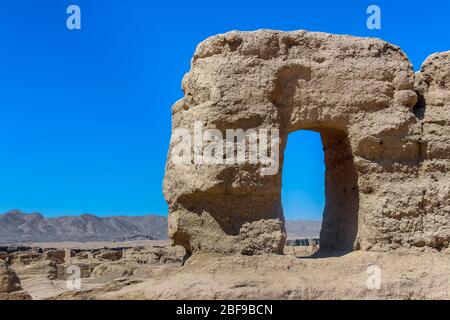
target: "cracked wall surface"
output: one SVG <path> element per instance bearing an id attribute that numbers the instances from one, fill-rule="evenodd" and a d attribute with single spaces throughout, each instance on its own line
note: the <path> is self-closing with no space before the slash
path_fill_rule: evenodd
<path id="1" fill-rule="evenodd" d="M 275 129 L 279 130 L 280 160 L 279 170 L 273 175 L 262 175 L 263 166 L 259 163 L 221 164 L 173 164 L 172 152 L 178 141 L 172 136 L 163 188 L 169 207 L 169 235 L 173 244 L 184 246 L 187 252 L 214 252 L 222 254 L 240 253 L 244 254 L 281 253 L 286 236 L 281 198 L 283 153 L 290 133 L 299 130 L 313 130 L 321 133 L 326 164 L 325 187 L 326 200 L 321 237 L 321 249 L 354 249 L 383 251 L 392 249 L 429 246 L 439 250 L 449 246 L 450 236 L 450 53 L 434 54 L 426 60 L 419 73 L 414 74 L 411 63 L 401 49 L 382 40 L 302 31 L 285 32 L 268 30 L 251 32 L 231 32 L 211 37 L 199 44 L 191 62 L 191 69 L 181 81 L 185 96 L 173 105 L 172 129 L 185 128 L 192 132 L 196 121 L 201 121 L 205 129 L 217 129 L 225 135 L 226 129 Z"/>

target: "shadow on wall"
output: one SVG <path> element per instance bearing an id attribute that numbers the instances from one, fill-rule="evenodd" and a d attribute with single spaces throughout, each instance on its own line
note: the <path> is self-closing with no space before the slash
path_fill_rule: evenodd
<path id="1" fill-rule="evenodd" d="M 325 196 L 326 200 L 320 237 L 321 241 L 320 246 L 322 250 L 352 250 L 355 245 L 358 229 L 359 194 L 358 181 L 358 175 L 355 168 L 350 143 L 348 139 L 347 134 L 339 130 L 331 129 L 321 130 L 322 143 L 324 148 L 326 172 L 325 175 Z"/>

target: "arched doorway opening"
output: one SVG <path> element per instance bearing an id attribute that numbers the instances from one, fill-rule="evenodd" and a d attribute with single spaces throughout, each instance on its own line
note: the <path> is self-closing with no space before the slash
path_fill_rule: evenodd
<path id="1" fill-rule="evenodd" d="M 288 236 L 288 241 L 293 235 L 292 220 L 304 220 L 304 234 L 299 236 L 305 238 L 314 238 L 314 234 L 319 234 L 321 251 L 344 251 L 353 249 L 355 246 L 358 228 L 359 192 L 358 187 L 358 176 L 354 164 L 348 135 L 343 131 L 335 129 L 325 129 L 321 128 L 313 131 L 297 131 L 289 134 L 284 157 L 282 198 Z M 303 157 L 303 161 L 298 161 L 299 157 Z M 303 138 L 302 142 L 296 141 Z M 320 213 L 321 205 L 323 214 Z"/>

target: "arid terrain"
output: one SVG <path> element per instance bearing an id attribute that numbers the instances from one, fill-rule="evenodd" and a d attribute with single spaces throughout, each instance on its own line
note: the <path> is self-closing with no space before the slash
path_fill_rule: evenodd
<path id="1" fill-rule="evenodd" d="M 224 270 L 216 272 L 208 269 L 206 255 L 195 255 L 189 258 L 184 266 L 185 250 L 181 246 L 171 247 L 167 239 L 167 222 L 156 216 L 99 218 L 93 215 L 88 215 L 53 218 L 45 218 L 39 213 L 26 214 L 15 210 L 0 215 L 0 262 L 0 299 L 114 299 L 124 295 L 132 299 L 152 299 L 186 297 L 190 299 L 209 297 L 232 297 L 239 291 L 224 288 L 214 292 L 215 281 L 207 290 L 208 283 L 195 276 L 189 281 L 195 269 L 199 266 L 198 272 L 206 271 L 204 279 L 218 277 L 219 282 L 231 280 L 237 288 L 245 288 L 243 275 L 251 271 L 246 269 L 235 274 L 230 265 L 223 264 Z M 320 230 L 320 221 L 289 221 L 285 224 L 290 239 L 318 238 Z M 285 246 L 286 257 L 267 256 L 274 264 L 292 263 L 287 256 L 298 257 L 307 257 L 317 252 L 317 246 Z M 162 291 L 148 292 L 137 286 L 155 282 L 149 285 Z M 245 264 L 259 263 L 259 258 L 240 257 Z M 212 255 L 210 267 L 221 261 L 220 257 Z M 66 237 L 70 240 L 56 242 L 51 240 L 59 237 L 64 238 L 65 234 L 73 235 Z M 129 240 L 97 241 L 88 239 L 127 239 Z M 266 275 L 267 270 L 260 274 L 262 280 Z M 80 279 L 79 286 L 75 286 L 77 277 Z M 246 293 L 242 292 L 237 294 L 244 298 Z M 72 239 L 86 239 L 81 242 Z"/>
<path id="2" fill-rule="evenodd" d="M 1 268 L 16 275 L 15 285 L 5 292 L 5 281 L 0 281 L 0 298 L 5 299 L 214 299 L 373 299 L 379 298 L 396 299 L 450 299 L 450 250 L 439 252 L 427 249 L 420 251 L 369 252 L 357 251 L 345 254 L 331 254 L 317 253 L 313 247 L 285 247 L 285 255 L 270 254 L 253 256 L 236 255 L 227 257 L 213 254 L 194 254 L 183 263 L 184 249 L 180 247 L 169 247 L 165 241 L 138 241 L 119 243 L 62 243 L 42 244 L 38 247 L 29 248 L 9 247 L 12 253 L 0 252 Z M 367 283 L 371 275 L 367 268 L 374 265 L 380 268 L 381 288 L 368 288 Z M 75 287 L 72 273 L 76 265 L 80 272 L 80 287 Z M 5 272 L 1 271 L 0 280 Z"/>
<path id="3" fill-rule="evenodd" d="M 33 299 L 49 299 L 71 290 L 84 292 L 96 288 L 108 287 L 113 291 L 122 286 L 140 282 L 156 273 L 165 272 L 180 265 L 185 251 L 180 247 L 167 247 L 167 241 L 149 240 L 128 242 L 101 242 L 79 243 L 70 242 L 64 243 L 44 243 L 28 246 L 13 245 L 0 247 L 0 258 L 4 272 L 14 273 L 14 277 L 9 277 L 11 283 L 15 282 L 15 287 L 6 291 L 7 280 L 3 281 L 5 288 L 0 287 L 0 293 L 11 294 L 8 296 L 1 296 L 2 299 L 16 299 L 18 295 L 14 293 L 23 289 Z M 79 287 L 74 281 L 80 278 Z"/>

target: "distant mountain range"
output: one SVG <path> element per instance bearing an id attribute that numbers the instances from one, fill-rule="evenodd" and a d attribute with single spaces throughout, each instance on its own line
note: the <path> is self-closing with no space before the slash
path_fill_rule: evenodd
<path id="1" fill-rule="evenodd" d="M 121 216 L 99 217 L 89 214 L 84 214 L 77 216 L 66 216 L 51 218 L 45 218 L 39 213 L 26 214 L 16 210 L 14 210 L 0 215 L 0 243 L 54 242 L 72 241 L 76 242 L 99 241 L 116 241 L 131 240 L 154 239 L 167 239 L 167 218 L 164 216 L 150 215 L 140 216 Z M 313 238 L 318 237 L 320 230 L 321 222 L 313 221 L 299 220 L 293 221 L 289 219 L 286 223 L 286 227 L 289 237 L 300 237 Z"/>
<path id="2" fill-rule="evenodd" d="M 125 216 L 99 217 L 89 214 L 84 214 L 77 216 L 66 216 L 51 218 L 45 218 L 39 213 L 26 214 L 16 210 L 0 215 L 0 243 L 31 242 L 51 242 L 74 241 L 78 242 L 97 241 L 117 241 L 133 239 L 167 239 L 167 218 L 163 216 L 152 215 L 140 216 Z"/>

